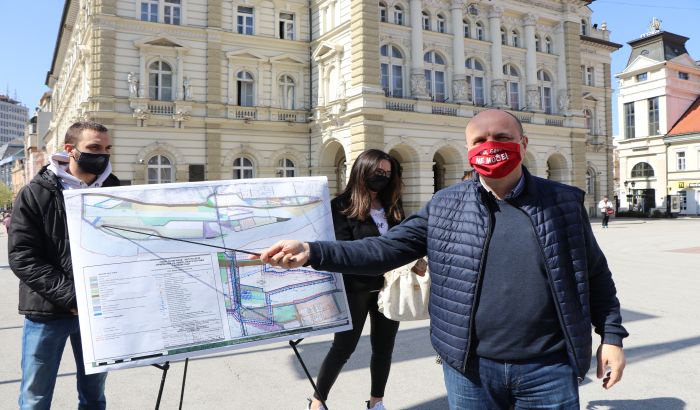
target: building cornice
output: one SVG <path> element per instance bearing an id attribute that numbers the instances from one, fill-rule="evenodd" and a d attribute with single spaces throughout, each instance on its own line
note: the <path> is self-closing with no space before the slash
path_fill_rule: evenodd
<path id="1" fill-rule="evenodd" d="M 602 47 L 610 51 L 615 51 L 623 47 L 623 45 L 609 41 L 589 36 L 584 35 L 580 35 L 580 40 L 581 38 L 582 43 Z"/>

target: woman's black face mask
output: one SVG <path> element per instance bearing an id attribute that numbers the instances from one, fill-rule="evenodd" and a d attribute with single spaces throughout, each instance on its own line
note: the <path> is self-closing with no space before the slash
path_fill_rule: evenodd
<path id="1" fill-rule="evenodd" d="M 372 191 L 377 193 L 382 191 L 388 185 L 390 181 L 390 177 L 383 175 L 379 175 L 375 174 L 366 179 L 366 183 L 367 187 Z"/>

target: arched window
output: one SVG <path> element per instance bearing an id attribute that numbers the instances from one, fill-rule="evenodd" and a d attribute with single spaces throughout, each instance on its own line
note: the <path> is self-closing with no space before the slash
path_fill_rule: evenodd
<path id="1" fill-rule="evenodd" d="M 507 36 L 506 31 L 502 26 L 500 30 L 501 36 L 501 44 L 503 45 L 507 45 Z"/>
<path id="2" fill-rule="evenodd" d="M 438 12 L 437 17 L 437 32 L 441 33 L 445 33 L 446 31 L 446 21 L 445 16 Z"/>
<path id="3" fill-rule="evenodd" d="M 539 35 L 537 33 L 535 36 L 535 47 L 536 51 L 541 51 L 541 39 Z"/>
<path id="4" fill-rule="evenodd" d="M 548 35 L 546 38 L 545 36 L 545 52 L 549 54 L 553 54 L 554 50 L 553 49 L 553 44 L 551 39 Z"/>
<path id="5" fill-rule="evenodd" d="M 597 196 L 595 191 L 596 187 L 596 171 L 592 168 L 588 168 L 587 172 L 586 173 L 586 193 L 593 195 L 594 198 L 598 197 Z"/>
<path id="6" fill-rule="evenodd" d="M 482 106 L 485 105 L 485 95 L 484 91 L 485 87 L 484 74 L 484 68 L 481 62 L 473 58 L 469 58 L 465 61 L 466 75 L 466 79 L 471 96 L 470 100 L 476 105 Z"/>
<path id="7" fill-rule="evenodd" d="M 446 100 L 446 88 L 445 90 L 446 69 L 445 62 L 442 56 L 433 51 L 431 51 L 424 54 L 424 62 L 426 86 L 430 96 L 434 101 L 443 102 Z"/>
<path id="8" fill-rule="evenodd" d="M 234 159 L 233 164 L 233 179 L 248 179 L 254 177 L 254 169 L 253 164 L 251 160 L 245 157 L 239 157 Z"/>
<path id="9" fill-rule="evenodd" d="M 511 64 L 505 64 L 503 67 L 504 80 L 506 80 L 506 85 L 507 97 L 508 105 L 514 110 L 520 110 L 520 98 L 519 87 L 520 77 L 519 72 L 515 66 Z"/>
<path id="10" fill-rule="evenodd" d="M 385 3 L 383 2 L 379 2 L 379 21 L 382 22 L 387 22 L 387 7 Z"/>
<path id="11" fill-rule="evenodd" d="M 468 20 L 464 19 L 463 22 L 463 32 L 464 38 L 470 38 L 471 36 L 470 27 L 470 23 Z"/>
<path id="12" fill-rule="evenodd" d="M 394 18 L 394 24 L 400 25 L 404 25 L 404 12 L 402 7 L 398 5 L 395 5 L 393 10 Z"/>
<path id="13" fill-rule="evenodd" d="M 594 122 L 593 115 L 591 110 L 589 109 L 584 109 L 583 111 L 585 119 L 585 125 L 591 135 L 595 135 L 594 132 L 594 126 L 593 128 Z"/>
<path id="14" fill-rule="evenodd" d="M 149 98 L 153 100 L 172 101 L 173 81 L 173 73 L 171 67 L 168 63 L 161 61 L 155 61 L 149 65 Z"/>
<path id="15" fill-rule="evenodd" d="M 237 98 L 239 106 L 254 106 L 254 79 L 251 73 L 246 71 L 242 71 L 237 74 Z"/>
<path id="16" fill-rule="evenodd" d="M 543 70 L 539 70 L 537 74 L 538 81 L 538 85 L 540 97 L 540 102 L 541 106 L 545 113 L 550 114 L 553 112 L 552 95 L 552 81 L 551 77 L 547 72 Z"/>
<path id="17" fill-rule="evenodd" d="M 380 48 L 380 58 L 381 84 L 386 96 L 403 97 L 403 86 L 404 82 L 403 71 L 403 56 L 401 52 L 396 46 L 390 45 L 382 45 Z"/>
<path id="18" fill-rule="evenodd" d="M 520 35 L 518 31 L 516 30 L 512 30 L 511 35 L 511 43 L 513 47 L 520 47 Z"/>
<path id="19" fill-rule="evenodd" d="M 278 87 L 279 89 L 280 107 L 286 109 L 294 109 L 295 93 L 295 84 L 294 79 L 288 75 L 284 75 L 279 78 Z"/>
<path id="20" fill-rule="evenodd" d="M 169 183 L 174 182 L 173 167 L 171 161 L 166 156 L 160 155 L 156 155 L 148 159 L 147 168 L 147 183 L 152 184 Z"/>
<path id="21" fill-rule="evenodd" d="M 640 162 L 633 167 L 631 171 L 631 178 L 643 178 L 654 177 L 654 171 L 650 164 L 644 162 Z"/>
<path id="22" fill-rule="evenodd" d="M 424 11 L 422 13 L 422 26 L 424 30 L 429 30 L 431 29 L 430 20 L 430 16 L 428 12 Z"/>
<path id="23" fill-rule="evenodd" d="M 283 158 L 278 161 L 276 173 L 277 177 L 296 177 L 296 170 L 294 162 L 288 158 Z"/>
<path id="24" fill-rule="evenodd" d="M 476 26 L 476 39 L 481 41 L 485 41 L 485 33 L 483 24 L 481 22 L 477 22 L 475 26 Z"/>

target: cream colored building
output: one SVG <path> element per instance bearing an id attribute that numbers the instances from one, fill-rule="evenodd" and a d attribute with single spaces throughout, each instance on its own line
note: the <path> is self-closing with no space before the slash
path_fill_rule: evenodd
<path id="1" fill-rule="evenodd" d="M 620 208 L 649 212 L 655 209 L 666 212 L 668 195 L 679 195 L 682 200 L 680 214 L 700 214 L 700 119 L 696 113 L 700 91 L 700 65 L 686 52 L 685 43 L 689 38 L 660 30 L 660 23 L 655 19 L 649 32 L 638 39 L 631 41 L 632 50 L 626 69 L 617 75 L 620 85 L 618 107 L 620 131 L 618 141 L 619 167 L 619 190 Z"/>
<path id="2" fill-rule="evenodd" d="M 45 141 L 49 153 L 60 149 L 65 129 L 76 119 L 94 119 L 112 129 L 115 174 L 132 184 L 256 177 L 327 175 L 334 194 L 342 188 L 352 160 L 366 148 L 380 148 L 395 155 L 402 164 L 406 186 L 405 203 L 409 210 L 416 210 L 438 189 L 459 181 L 468 169 L 463 131 L 470 118 L 490 106 L 511 110 L 524 124 L 530 143 L 525 163 L 534 174 L 586 188 L 588 209 L 594 210 L 599 194 L 612 191 L 610 53 L 621 46 L 609 41 L 610 31 L 591 23 L 590 1 L 563 0 L 387 0 L 235 1 L 213 0 L 67 0 L 48 83 L 52 91 L 53 116 Z"/>

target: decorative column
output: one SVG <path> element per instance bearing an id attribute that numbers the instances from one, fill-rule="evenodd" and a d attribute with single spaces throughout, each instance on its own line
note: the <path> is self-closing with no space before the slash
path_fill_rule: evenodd
<path id="1" fill-rule="evenodd" d="M 463 31 L 461 28 L 463 24 L 462 3 L 460 0 L 453 0 L 451 4 L 451 13 L 453 32 L 453 72 L 452 97 L 453 101 L 457 103 L 465 103 L 468 99 L 468 89 L 465 74 L 465 65 L 464 44 Z"/>
<path id="2" fill-rule="evenodd" d="M 567 73 L 565 49 L 564 28 L 563 23 L 559 23 L 555 28 L 554 49 L 558 54 L 557 65 L 557 82 L 559 86 L 557 90 L 557 108 L 560 115 L 567 115 L 569 111 L 569 100 L 567 82 Z"/>
<path id="3" fill-rule="evenodd" d="M 523 20 L 526 50 L 526 90 L 527 104 L 526 109 L 530 111 L 542 111 L 540 101 L 538 87 L 535 36 L 535 27 L 537 19 L 533 14 L 528 13 Z"/>
<path id="4" fill-rule="evenodd" d="M 421 0 L 410 0 L 411 34 L 411 72 L 410 76 L 411 94 L 414 97 L 420 99 L 428 99 L 423 62 L 422 8 L 422 4 Z"/>
<path id="5" fill-rule="evenodd" d="M 503 69 L 501 35 L 501 17 L 503 13 L 503 8 L 495 5 L 491 7 L 488 13 L 490 31 L 491 45 L 491 64 L 492 68 L 491 95 L 491 101 L 492 105 L 501 108 L 506 107 L 506 88 L 503 76 Z"/>

